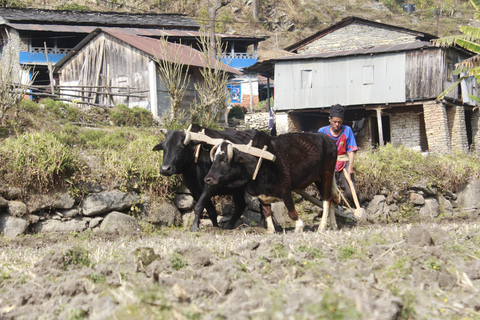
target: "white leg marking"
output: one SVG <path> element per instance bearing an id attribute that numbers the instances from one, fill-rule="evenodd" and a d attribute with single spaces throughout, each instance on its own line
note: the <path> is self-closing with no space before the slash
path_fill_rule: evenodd
<path id="1" fill-rule="evenodd" d="M 330 219 L 330 226 L 332 230 L 336 230 L 338 227 L 336 221 L 334 209 L 334 206 L 331 202 L 330 205 L 329 215 Z"/>
<path id="2" fill-rule="evenodd" d="M 327 225 L 327 219 L 329 214 L 330 208 L 330 202 L 326 201 L 323 201 L 323 213 L 321 221 L 319 226 L 318 231 L 325 230 Z"/>
<path id="3" fill-rule="evenodd" d="M 303 221 L 300 219 L 298 219 L 296 222 L 295 231 L 293 232 L 298 233 L 304 232 L 303 231 L 304 224 Z"/>
<path id="4" fill-rule="evenodd" d="M 275 234 L 275 230 L 272 218 L 271 216 L 270 216 L 266 218 L 267 226 L 267 233 L 273 234 L 274 232 Z"/>

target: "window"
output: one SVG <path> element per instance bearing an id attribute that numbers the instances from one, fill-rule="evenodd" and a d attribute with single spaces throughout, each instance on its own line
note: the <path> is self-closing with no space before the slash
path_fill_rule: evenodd
<path id="1" fill-rule="evenodd" d="M 312 88 L 312 70 L 302 70 L 301 73 L 301 79 L 302 89 L 307 89 Z"/>
<path id="2" fill-rule="evenodd" d="M 374 67 L 373 65 L 363 66 L 363 84 L 365 85 L 369 85 L 374 83 Z"/>

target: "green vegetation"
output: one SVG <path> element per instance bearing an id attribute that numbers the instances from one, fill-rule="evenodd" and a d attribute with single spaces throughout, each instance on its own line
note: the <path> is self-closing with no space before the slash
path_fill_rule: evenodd
<path id="1" fill-rule="evenodd" d="M 74 265 L 86 267 L 91 267 L 92 265 L 89 252 L 85 249 L 77 246 L 72 249 L 68 250 L 64 255 L 63 264 L 64 270 L 68 270 L 67 269 L 69 265 Z"/>
<path id="2" fill-rule="evenodd" d="M 73 308 L 68 311 L 68 320 L 79 320 L 86 319 L 88 318 L 88 314 L 85 310 L 77 308 Z"/>
<path id="3" fill-rule="evenodd" d="M 457 69 L 453 71 L 453 75 L 461 75 L 457 80 L 438 97 L 443 98 L 451 91 L 460 84 L 462 80 L 473 76 L 480 85 L 480 65 L 478 57 L 480 53 L 480 28 L 467 25 L 469 26 L 461 26 L 460 31 L 464 34 L 460 35 L 448 36 L 436 40 L 436 44 L 442 46 L 448 46 L 457 45 L 466 49 L 476 54 L 476 55 L 455 65 Z M 476 12 L 474 12 L 474 17 L 477 21 L 480 21 L 480 0 L 469 0 Z M 474 95 L 468 94 L 468 97 L 480 103 L 480 98 Z"/>
<path id="4" fill-rule="evenodd" d="M 391 143 L 381 148 L 368 150 L 357 154 L 355 165 L 357 187 L 368 197 L 372 197 L 384 188 L 395 194 L 399 194 L 414 184 L 421 181 L 426 184 L 444 191 L 448 190 L 456 192 L 459 187 L 474 179 L 480 179 L 480 156 L 475 152 L 464 153 L 458 152 L 439 154 L 434 153 L 425 155 L 402 146 L 395 147 Z"/>
<path id="5" fill-rule="evenodd" d="M 278 243 L 277 243 L 273 245 L 272 248 L 271 252 L 274 258 L 285 258 L 288 256 L 288 252 L 284 246 Z"/>
<path id="6" fill-rule="evenodd" d="M 233 106 L 230 110 L 228 114 L 228 118 L 231 119 L 231 118 L 244 119 L 244 113 L 243 109 L 239 106 Z"/>
<path id="7" fill-rule="evenodd" d="M 179 177 L 165 177 L 160 174 L 161 152 L 153 152 L 151 148 L 162 139 L 158 128 L 152 127 L 152 116 L 147 110 L 132 108 L 131 112 L 120 106 L 118 110 L 112 109 L 111 113 L 116 115 L 116 121 L 128 125 L 122 128 L 103 125 L 108 117 L 108 111 L 102 108 L 92 108 L 87 111 L 50 99 L 44 99 L 38 104 L 24 99 L 18 108 L 18 113 L 13 109 L 5 126 L 0 126 L 0 139 L 4 138 L 0 144 L 0 180 L 7 185 L 19 187 L 26 191 L 39 192 L 47 192 L 56 188 L 66 188 L 74 195 L 81 195 L 84 182 L 95 181 L 107 185 L 119 182 L 122 190 L 138 190 L 163 198 L 172 196 L 172 190 L 178 185 Z M 92 127 L 79 126 L 78 119 L 86 120 Z M 102 121 L 96 125 L 95 120 Z"/>
<path id="8" fill-rule="evenodd" d="M 306 253 L 306 257 L 309 259 L 319 259 L 323 258 L 323 253 L 321 249 L 305 245 L 302 245 L 298 247 L 298 251 Z"/>
<path id="9" fill-rule="evenodd" d="M 148 110 L 141 108 L 137 106 L 130 108 L 123 104 L 120 104 L 113 109 L 110 113 L 110 117 L 114 124 L 118 126 L 152 126 L 153 122 L 153 116 Z"/>
<path id="10" fill-rule="evenodd" d="M 100 274 L 92 273 L 89 278 L 94 283 L 104 283 L 106 279 L 105 276 L 106 275 Z"/>
<path id="11" fill-rule="evenodd" d="M 442 267 L 440 263 L 436 259 L 432 257 L 433 258 L 429 258 L 425 263 L 425 267 L 431 270 L 431 271 L 435 271 L 438 272 L 442 271 Z"/>
<path id="12" fill-rule="evenodd" d="M 348 246 L 340 246 L 338 249 L 338 259 L 341 260 L 346 260 L 351 259 L 356 255 L 357 251 L 357 250 L 355 247 L 347 245 Z"/>
<path id="13" fill-rule="evenodd" d="M 174 270 L 179 270 L 184 268 L 187 267 L 188 263 L 181 255 L 177 254 L 173 254 L 171 258 L 171 260 L 172 266 Z"/>
<path id="14" fill-rule="evenodd" d="M 5 139 L 0 146 L 0 176 L 10 185 L 22 187 L 27 190 L 47 191 L 56 186 L 63 186 L 65 178 L 70 177 L 76 174 L 81 174 L 85 169 L 82 159 L 78 157 L 75 151 L 69 148 L 56 139 L 52 133 L 26 133 L 21 136 Z"/>
<path id="15" fill-rule="evenodd" d="M 76 3 L 73 3 L 69 4 L 64 4 L 56 7 L 56 10 L 73 11 L 89 12 L 92 11 L 88 6 L 82 5 Z"/>

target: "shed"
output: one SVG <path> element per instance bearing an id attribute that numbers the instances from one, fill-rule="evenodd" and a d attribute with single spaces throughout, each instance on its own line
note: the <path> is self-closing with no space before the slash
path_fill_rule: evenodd
<path id="1" fill-rule="evenodd" d="M 157 39 L 128 34 L 119 31 L 96 29 L 67 55 L 56 64 L 60 84 L 64 86 L 72 86 L 72 88 L 99 86 L 105 87 L 109 93 L 116 89 L 115 94 L 93 94 L 88 97 L 81 97 L 88 99 L 92 104 L 109 105 L 125 104 L 129 106 L 139 106 L 150 110 L 154 116 L 160 116 L 170 109 L 170 99 L 165 86 L 158 75 L 156 59 L 170 59 L 175 53 L 177 61 L 189 66 L 192 80 L 183 100 L 182 108 L 188 108 L 194 97 L 194 82 L 202 80 L 199 68 L 206 66 L 202 53 L 186 45 L 167 43 L 168 58 L 164 56 L 161 47 L 161 41 Z M 219 65 L 223 69 L 232 74 L 241 74 L 240 72 L 218 61 L 212 61 L 211 66 Z M 64 94 L 64 98 L 74 100 L 77 95 L 75 88 Z"/>
<path id="2" fill-rule="evenodd" d="M 471 57 L 472 53 L 456 47 L 445 48 L 435 47 L 431 41 L 437 37 L 425 33 L 354 17 L 349 17 L 332 26 L 286 48 L 297 55 L 281 57 L 274 60 L 275 96 L 275 107 L 278 131 L 311 131 L 328 124 L 329 106 L 338 103 L 346 106 L 345 123 L 351 125 L 353 121 L 366 118 L 363 136 L 357 136 L 357 142 L 362 149 L 388 142 L 418 150 L 444 152 L 455 150 L 466 150 L 471 144 L 480 149 L 479 117 L 475 102 L 470 100 L 467 95 L 478 93 L 475 80 L 464 81 L 458 89 L 453 91 L 442 101 L 437 101 L 437 97 L 458 78 L 452 74 L 455 63 Z"/>

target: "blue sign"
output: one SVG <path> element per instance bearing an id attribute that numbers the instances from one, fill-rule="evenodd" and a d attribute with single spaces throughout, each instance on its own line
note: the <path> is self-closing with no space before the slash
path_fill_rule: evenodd
<path id="1" fill-rule="evenodd" d="M 229 88 L 231 101 L 233 103 L 241 103 L 241 85 L 227 85 L 228 90 Z"/>

